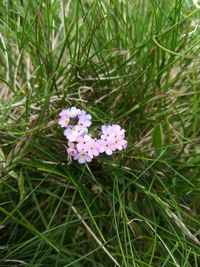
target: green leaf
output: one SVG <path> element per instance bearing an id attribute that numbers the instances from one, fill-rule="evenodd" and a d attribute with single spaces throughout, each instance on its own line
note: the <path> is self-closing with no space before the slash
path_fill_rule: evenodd
<path id="1" fill-rule="evenodd" d="M 162 152 L 163 148 L 163 131 L 162 126 L 161 124 L 157 124 L 154 129 L 153 134 L 152 141 L 155 152 L 157 156 Z"/>

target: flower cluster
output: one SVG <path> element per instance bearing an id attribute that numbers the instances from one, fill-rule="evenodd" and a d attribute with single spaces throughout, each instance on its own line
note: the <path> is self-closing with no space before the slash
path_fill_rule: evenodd
<path id="1" fill-rule="evenodd" d="M 101 153 L 105 153 L 110 156 L 114 151 L 123 149 L 127 147 L 127 141 L 123 138 L 125 138 L 125 130 L 116 124 L 112 125 L 104 125 L 101 127 L 100 138 L 93 138 L 88 132 L 88 128 L 91 126 L 92 122 L 91 123 L 92 116 L 84 111 L 75 107 L 62 110 L 59 114 L 60 118 L 57 123 L 62 127 L 65 128 L 64 133 L 68 141 L 67 151 L 69 155 L 79 162 L 81 164 L 88 162 L 91 162 L 93 158 L 98 156 Z"/>

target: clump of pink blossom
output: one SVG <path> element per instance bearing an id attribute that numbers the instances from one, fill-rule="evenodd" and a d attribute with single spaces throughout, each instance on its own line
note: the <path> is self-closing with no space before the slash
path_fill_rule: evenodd
<path id="1" fill-rule="evenodd" d="M 88 133 L 89 131 L 88 129 L 91 125 L 92 116 L 84 111 L 75 107 L 70 107 L 72 108 L 64 109 L 59 113 L 60 117 L 58 123 L 61 127 L 65 128 L 64 133 L 65 136 L 68 141 L 67 151 L 70 156 L 81 164 L 88 162 L 90 162 L 101 153 L 105 153 L 110 156 L 115 151 L 125 149 L 127 146 L 127 142 L 125 139 L 125 130 L 116 124 L 112 125 L 105 125 L 101 126 L 100 138 L 94 138 Z"/>

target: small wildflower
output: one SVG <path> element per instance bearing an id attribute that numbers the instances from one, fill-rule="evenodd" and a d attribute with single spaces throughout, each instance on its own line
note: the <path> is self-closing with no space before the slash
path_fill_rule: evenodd
<path id="1" fill-rule="evenodd" d="M 120 150 L 127 147 L 127 141 L 124 139 L 125 135 L 125 130 L 120 128 L 120 126 L 116 124 L 114 125 L 107 125 L 109 126 L 104 125 L 101 127 L 102 131 L 101 140 L 103 140 L 102 145 L 101 151 L 103 151 L 104 150 L 106 154 L 111 155 L 113 151 Z"/>
<path id="2" fill-rule="evenodd" d="M 80 152 L 87 152 L 87 145 L 88 141 L 92 138 L 88 135 L 83 135 L 85 136 L 79 136 L 77 139 L 77 150 Z"/>
<path id="3" fill-rule="evenodd" d="M 79 163 L 82 164 L 87 162 L 91 162 L 92 160 L 92 159 L 86 152 L 83 152 L 76 154 L 74 157 L 75 160 L 78 160 Z"/>
<path id="4" fill-rule="evenodd" d="M 69 108 L 67 109 L 63 109 L 59 114 L 60 117 L 67 115 L 69 118 L 69 113 L 70 109 Z"/>
<path id="5" fill-rule="evenodd" d="M 72 142 L 68 142 L 68 146 L 67 151 L 70 156 L 73 157 L 78 154 L 78 152 L 74 143 Z"/>
<path id="6" fill-rule="evenodd" d="M 76 126 L 85 127 L 90 127 L 92 123 L 91 124 L 91 119 L 92 119 L 91 115 L 82 112 L 82 113 L 79 117 L 78 121 L 78 125 Z"/>
<path id="7" fill-rule="evenodd" d="M 62 116 L 58 121 L 58 124 L 62 127 L 67 127 L 69 123 L 70 119 L 70 118 L 66 116 Z"/>
<path id="8" fill-rule="evenodd" d="M 72 126 L 69 127 L 64 130 L 64 134 L 68 140 L 72 142 L 76 141 L 78 137 L 82 134 L 83 134 L 83 131 L 79 131 L 77 130 Z"/>
<path id="9" fill-rule="evenodd" d="M 91 138 L 92 139 L 88 140 L 87 145 L 87 152 L 88 154 L 91 158 L 96 157 L 100 154 L 99 148 L 98 144 L 96 140 Z"/>
<path id="10" fill-rule="evenodd" d="M 113 142 L 112 140 L 99 140 L 98 142 L 100 153 L 104 153 L 104 152 L 108 155 L 112 155 L 113 151 L 114 151 L 114 147 Z"/>
<path id="11" fill-rule="evenodd" d="M 71 107 L 69 110 L 69 114 L 70 118 L 73 118 L 80 115 L 81 114 L 81 110 L 76 108 L 77 107 Z"/>
<path id="12" fill-rule="evenodd" d="M 100 153 L 98 144 L 96 140 L 92 138 L 88 135 L 83 136 L 85 137 L 79 137 L 77 140 L 77 150 L 80 152 L 86 152 L 92 159 L 94 156 L 98 156 L 99 154 Z"/>
<path id="13" fill-rule="evenodd" d="M 72 108 L 64 109 L 59 113 L 60 117 L 58 123 L 60 126 L 65 128 L 64 133 L 68 142 L 67 152 L 72 158 L 76 160 L 81 164 L 88 162 L 91 162 L 93 158 L 97 157 L 101 153 L 105 153 L 108 155 L 112 155 L 114 151 L 123 149 L 127 147 L 127 142 L 125 139 L 125 130 L 116 124 L 112 125 L 102 125 L 100 135 L 100 139 L 94 138 L 88 134 L 88 128 L 91 126 L 92 122 L 91 123 L 92 116 L 84 111 L 75 107 L 70 107 Z"/>

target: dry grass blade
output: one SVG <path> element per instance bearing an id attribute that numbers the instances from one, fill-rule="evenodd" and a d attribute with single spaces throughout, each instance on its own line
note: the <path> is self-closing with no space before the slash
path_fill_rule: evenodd
<path id="1" fill-rule="evenodd" d="M 98 238 L 92 230 L 84 220 L 83 218 L 74 206 L 72 206 L 72 209 L 77 217 L 78 217 L 88 232 L 95 240 L 98 244 L 104 251 L 108 256 L 115 264 L 115 265 L 120 267 L 120 265 L 117 261 L 111 254 L 105 246 Z"/>

